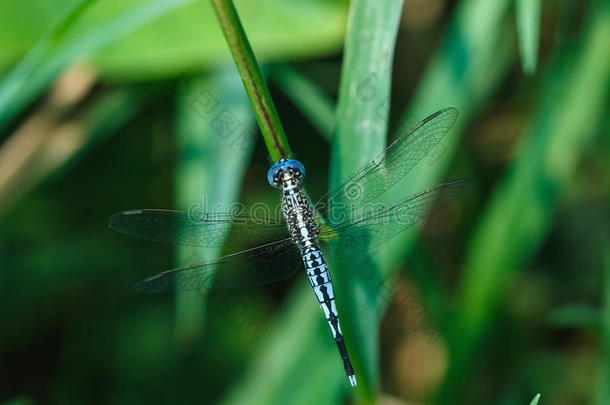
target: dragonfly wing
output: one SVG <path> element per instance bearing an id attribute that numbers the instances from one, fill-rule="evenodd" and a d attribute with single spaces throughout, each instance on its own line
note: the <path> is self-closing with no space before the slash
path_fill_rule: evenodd
<path id="1" fill-rule="evenodd" d="M 374 201 L 415 167 L 442 139 L 455 122 L 458 115 L 457 109 L 448 107 L 433 114 L 416 125 L 412 130 L 398 138 L 381 154 L 340 184 L 328 192 L 316 205 L 316 209 L 326 217 L 329 223 L 337 222 L 328 214 L 333 205 L 337 204 L 342 207 L 341 211 L 350 215 L 360 215 L 363 206 Z"/>
<path id="2" fill-rule="evenodd" d="M 213 288 L 236 288 L 254 286 L 286 278 L 295 273 L 301 263 L 298 249 L 291 239 L 287 238 L 222 257 L 213 261 L 186 266 L 160 273 L 137 283 L 134 288 L 141 292 L 180 291 L 189 290 L 205 290 Z"/>
<path id="3" fill-rule="evenodd" d="M 379 245 L 409 228 L 409 227 L 422 221 L 432 206 L 446 205 L 472 190 L 475 184 L 473 180 L 467 179 L 458 179 L 426 190 L 404 199 L 393 205 L 380 208 L 368 212 L 364 212 L 360 217 L 352 218 L 349 223 L 332 227 L 324 226 L 321 230 L 319 238 L 330 246 L 334 257 L 347 257 L 355 255 Z"/>
<path id="4" fill-rule="evenodd" d="M 113 215 L 109 218 L 109 226 L 113 229 L 126 234 L 150 241 L 170 243 L 175 243 L 181 245 L 199 247 L 219 247 L 225 244 L 232 245 L 254 240 L 275 240 L 283 238 L 288 235 L 285 222 L 279 220 L 245 214 L 185 212 L 169 210 L 149 209 L 141 209 L 120 212 Z"/>

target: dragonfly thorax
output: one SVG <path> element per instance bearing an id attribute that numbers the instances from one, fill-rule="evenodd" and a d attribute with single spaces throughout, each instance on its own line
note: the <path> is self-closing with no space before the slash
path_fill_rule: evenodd
<path id="1" fill-rule="evenodd" d="M 306 194 L 300 190 L 294 193 L 284 194 L 282 201 L 282 211 L 287 223 L 288 229 L 292 239 L 301 249 L 306 248 L 316 242 L 319 233 L 319 229 L 313 215 L 312 205 Z"/>

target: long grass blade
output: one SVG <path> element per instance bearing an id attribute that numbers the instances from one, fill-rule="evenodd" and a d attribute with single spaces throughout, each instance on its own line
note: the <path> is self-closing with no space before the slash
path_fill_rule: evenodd
<path id="1" fill-rule="evenodd" d="M 455 338 L 454 354 L 442 398 L 448 403 L 455 402 L 460 383 L 472 365 L 476 347 L 485 334 L 512 271 L 525 265 L 536 251 L 549 228 L 553 211 L 563 192 L 569 185 L 578 160 L 595 133 L 595 125 L 602 116 L 610 71 L 610 59 L 601 56 L 607 48 L 607 38 L 610 33 L 610 8 L 596 10 L 591 17 L 591 29 L 585 37 L 576 59 L 571 55 L 560 55 L 553 64 L 549 82 L 543 91 L 538 108 L 526 133 L 516 159 L 505 177 L 497 187 L 470 241 L 460 287 L 460 306 L 451 331 Z"/>
<path id="2" fill-rule="evenodd" d="M 78 19 L 96 0 L 82 0 L 77 3 L 55 24 L 47 31 L 30 51 L 26 55 L 6 76 L 0 83 L 0 129 L 6 123 L 19 111 L 20 105 L 17 101 L 20 99 L 20 95 L 27 86 L 38 67 L 43 61 L 61 42 L 70 29 Z"/>
<path id="3" fill-rule="evenodd" d="M 516 0 L 516 7 L 517 31 L 519 42 L 519 47 L 523 71 L 528 75 L 532 75 L 536 71 L 538 56 L 538 51 L 540 32 L 540 26 L 541 0 Z"/>
<path id="4" fill-rule="evenodd" d="M 254 137 L 253 117 L 247 97 L 240 82 L 238 74 L 231 65 L 220 69 L 205 79 L 185 80 L 178 95 L 177 126 L 178 160 L 176 170 L 176 204 L 178 208 L 185 210 L 192 208 L 206 212 L 215 207 L 224 211 L 237 201 L 245 168 L 250 159 Z M 176 336 L 183 345 L 193 343 L 203 332 L 204 312 L 203 293 L 188 291 L 176 295 Z M 182 266 L 215 259 L 220 249 L 199 249 L 184 247 L 177 247 L 177 265 Z"/>
<path id="5" fill-rule="evenodd" d="M 68 41 L 62 39 L 68 34 L 70 25 L 77 21 L 76 16 L 82 14 L 86 8 L 77 6 L 78 13 L 74 12 L 69 13 L 59 23 L 56 30 L 51 30 L 32 50 L 0 83 L 0 130 L 4 127 L 45 89 L 65 69 L 73 62 L 92 53 L 106 45 L 131 32 L 148 22 L 173 9 L 181 6 L 194 0 L 154 0 L 139 4 L 123 15 L 119 15 L 103 24 L 92 28 L 75 38 Z M 82 3 L 88 5 L 92 2 L 86 1 Z"/>
<path id="6" fill-rule="evenodd" d="M 332 189 L 383 151 L 386 145 L 387 122 L 389 118 L 389 104 L 393 53 L 402 5 L 401 0 L 359 0 L 351 3 L 344 54 L 337 112 L 337 126 L 332 142 L 330 188 Z M 376 305 L 378 299 L 381 274 L 378 266 L 372 257 L 365 257 L 367 277 L 363 278 L 353 277 L 354 261 L 331 261 L 331 267 L 337 289 L 337 300 L 344 333 L 360 386 L 356 393 L 360 403 L 375 403 L 379 380 L 379 349 L 377 328 L 378 316 Z"/>
<path id="7" fill-rule="evenodd" d="M 540 394 L 536 394 L 536 395 L 532 400 L 530 403 L 530 405 L 538 405 L 539 401 L 539 400 L 541 396 Z"/>

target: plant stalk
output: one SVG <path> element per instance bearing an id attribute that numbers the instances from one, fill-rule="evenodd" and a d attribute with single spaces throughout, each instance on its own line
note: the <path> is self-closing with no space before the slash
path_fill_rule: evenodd
<path id="1" fill-rule="evenodd" d="M 270 157 L 274 162 L 290 156 L 291 151 L 279 118 L 260 68 L 242 25 L 236 10 L 231 0 L 210 0 L 213 6 L 222 31 L 229 47 L 248 96 L 254 109 L 255 115 Z"/>

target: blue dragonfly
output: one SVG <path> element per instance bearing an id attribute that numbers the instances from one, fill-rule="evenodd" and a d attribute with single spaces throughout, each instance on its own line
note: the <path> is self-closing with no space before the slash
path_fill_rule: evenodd
<path id="1" fill-rule="evenodd" d="M 257 246 L 221 257 L 215 260 L 169 270 L 145 279 L 134 286 L 138 291 L 149 292 L 243 287 L 257 285 L 286 278 L 303 266 L 308 279 L 328 323 L 342 359 L 347 377 L 352 387 L 357 385 L 355 373 L 349 358 L 340 324 L 331 277 L 326 258 L 332 256 L 337 258 L 352 257 L 381 244 L 422 220 L 433 204 L 449 203 L 472 188 L 473 182 L 467 179 L 457 179 L 420 192 L 390 204 L 384 203 L 384 193 L 394 185 L 419 163 L 441 140 L 457 119 L 457 109 L 449 107 L 432 114 L 394 142 L 381 154 L 330 191 L 313 205 L 303 188 L 306 170 L 302 163 L 293 159 L 281 159 L 268 170 L 268 183 L 281 192 L 281 207 L 283 219 L 243 212 L 186 212 L 152 209 L 129 210 L 113 214 L 109 220 L 110 227 L 120 232 L 150 241 L 172 243 L 197 247 L 239 246 L 250 240 L 267 241 Z"/>

